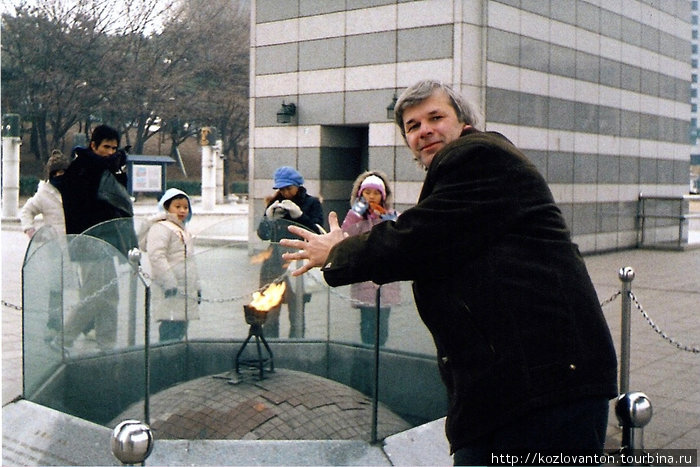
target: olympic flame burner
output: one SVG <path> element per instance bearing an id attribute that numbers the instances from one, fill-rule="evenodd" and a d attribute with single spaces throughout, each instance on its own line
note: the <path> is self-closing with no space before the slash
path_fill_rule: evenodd
<path id="1" fill-rule="evenodd" d="M 236 374 L 240 374 L 240 364 L 258 368 L 259 372 L 259 379 L 264 379 L 264 365 L 269 362 L 269 371 L 274 373 L 274 364 L 272 352 L 264 337 L 263 330 L 263 325 L 267 319 L 267 313 L 272 309 L 280 305 L 286 288 L 285 282 L 273 282 L 262 291 L 254 293 L 252 301 L 243 307 L 246 321 L 250 326 L 248 336 L 239 350 L 236 356 L 235 363 L 235 368 Z M 248 343 L 254 336 L 257 352 L 257 358 L 241 359 L 241 356 Z M 267 352 L 268 356 L 263 358 L 261 342 Z"/>
<path id="2" fill-rule="evenodd" d="M 261 292 L 254 292 L 252 301 L 248 305 L 244 305 L 244 309 L 246 321 L 251 326 L 264 324 L 267 319 L 267 312 L 281 303 L 286 287 L 285 282 L 273 283 L 269 285 Z"/>

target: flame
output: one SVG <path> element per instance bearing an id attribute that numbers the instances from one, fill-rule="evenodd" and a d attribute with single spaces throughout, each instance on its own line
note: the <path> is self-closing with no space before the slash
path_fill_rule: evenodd
<path id="1" fill-rule="evenodd" d="M 284 281 L 279 283 L 273 283 L 261 292 L 253 292 L 253 298 L 249 306 L 254 308 L 259 311 L 268 311 L 274 307 L 281 303 L 286 286 Z"/>
<path id="2" fill-rule="evenodd" d="M 267 249 L 251 257 L 251 261 L 250 259 L 251 264 L 258 264 L 263 262 L 271 257 L 272 253 L 272 249 Z"/>

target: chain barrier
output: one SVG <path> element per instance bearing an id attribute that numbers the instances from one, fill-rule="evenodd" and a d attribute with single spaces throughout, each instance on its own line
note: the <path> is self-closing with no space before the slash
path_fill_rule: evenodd
<path id="1" fill-rule="evenodd" d="M 177 294 L 185 298 L 188 298 L 192 300 L 197 300 L 203 303 L 212 303 L 216 304 L 227 303 L 234 303 L 245 299 L 249 299 L 255 292 L 261 292 L 271 285 L 277 283 L 284 281 L 289 274 L 287 270 L 286 272 L 277 277 L 270 282 L 261 286 L 257 289 L 241 295 L 227 298 L 223 298 L 211 299 L 190 294 L 178 289 Z M 141 265 L 138 266 L 138 274 L 152 283 L 153 281 L 152 277 L 145 271 Z"/>
<path id="2" fill-rule="evenodd" d="M 311 279 L 317 284 L 326 287 L 328 287 L 331 294 L 353 304 L 360 305 L 364 305 L 365 303 L 357 299 L 355 299 L 339 292 L 333 287 L 329 287 L 324 283 L 317 278 L 310 274 Z"/>
<path id="3" fill-rule="evenodd" d="M 660 328 L 643 308 L 634 294 L 629 291 L 629 296 L 637 309 L 651 327 L 660 337 L 680 350 L 696 354 L 700 354 L 700 348 L 696 346 L 687 345 L 670 336 Z M 202 303 L 234 303 L 249 297 L 256 291 L 241 295 L 227 298 L 209 299 L 202 297 L 200 299 Z M 78 304 L 74 305 L 74 309 L 88 302 L 108 289 L 118 282 L 118 276 L 95 292 L 81 300 Z M 339 292 L 334 288 L 329 288 L 330 293 L 339 298 L 354 304 L 362 304 L 362 302 Z M 265 290 L 269 285 L 283 281 L 290 275 L 289 270 L 276 278 L 271 282 L 262 286 L 256 290 L 258 292 Z M 622 291 L 617 291 L 607 299 L 600 303 L 601 308 L 613 302 L 622 295 Z M 22 307 L 2 300 L 2 306 L 22 312 Z M 151 280 L 153 278 L 139 266 L 138 271 L 144 278 Z M 313 275 L 310 275 L 311 280 L 317 284 L 324 286 L 326 285 Z M 193 299 L 198 299 L 183 292 L 179 292 L 180 295 Z"/>
<path id="4" fill-rule="evenodd" d="M 621 295 L 621 291 L 616 291 L 612 296 L 600 303 L 601 308 L 605 307 L 608 304 L 614 301 L 617 297 Z"/>
<path id="5" fill-rule="evenodd" d="M 680 350 L 697 354 L 700 354 L 700 348 L 683 344 L 666 334 L 651 318 L 638 301 L 635 295 L 630 290 L 629 295 L 636 308 L 638 309 L 647 322 L 657 334 L 669 343 L 675 346 Z"/>
<path id="6" fill-rule="evenodd" d="M 656 333 L 666 341 L 680 350 L 696 354 L 700 354 L 700 348 L 683 344 L 674 338 L 669 336 L 653 321 L 649 315 L 643 308 L 633 293 L 629 291 L 629 296 L 637 309 Z M 620 296 L 622 295 L 622 291 L 618 291 L 607 299 L 601 302 L 601 308 L 612 302 Z"/>
<path id="7" fill-rule="evenodd" d="M 15 305 L 4 300 L 2 300 L 2 306 L 19 311 L 22 311 L 22 307 L 20 306 Z"/>

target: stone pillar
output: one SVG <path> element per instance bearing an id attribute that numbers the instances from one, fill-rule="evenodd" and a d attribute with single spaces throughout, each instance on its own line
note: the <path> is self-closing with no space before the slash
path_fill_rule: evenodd
<path id="1" fill-rule="evenodd" d="M 216 184 L 215 199 L 216 204 L 225 204 L 224 193 L 224 176 L 223 143 L 222 139 L 217 139 L 215 147 Z"/>
<path id="2" fill-rule="evenodd" d="M 212 211 L 216 203 L 217 177 L 217 160 L 220 153 L 220 148 L 217 148 L 216 141 L 215 129 L 211 127 L 205 127 L 201 129 L 200 144 L 202 148 L 201 153 L 201 173 L 201 189 L 202 207 L 204 211 Z"/>
<path id="3" fill-rule="evenodd" d="M 2 219 L 14 219 L 18 217 L 19 203 L 20 153 L 21 140 L 20 133 L 20 115 L 12 114 L 3 115 L 2 124 Z"/>

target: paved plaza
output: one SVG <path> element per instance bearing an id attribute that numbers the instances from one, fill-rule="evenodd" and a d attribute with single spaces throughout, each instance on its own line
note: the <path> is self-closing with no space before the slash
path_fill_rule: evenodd
<path id="1" fill-rule="evenodd" d="M 690 350 L 700 348 L 700 248 L 684 251 L 630 250 L 586 256 L 586 261 L 601 302 L 613 296 L 621 289 L 617 270 L 628 265 L 636 272 L 631 288 L 636 299 L 632 314 L 630 390 L 645 392 L 652 402 L 654 415 L 644 431 L 645 447 L 650 448 L 697 449 L 700 445 L 700 354 Z M 3 409 L 3 465 L 119 464 L 108 451 L 110 430 L 21 400 L 22 384 L 21 310 L 14 306 L 21 304 L 21 267 L 27 240 L 17 224 L 4 222 L 2 226 L 2 387 Z M 251 436 L 234 445 L 203 441 L 196 443 L 180 440 L 162 441 L 149 459 L 150 464 L 198 464 L 215 463 L 220 465 L 261 464 L 329 464 L 336 463 L 374 465 L 447 465 L 451 463 L 442 431 L 442 420 L 433 423 L 387 438 L 382 446 L 371 445 L 359 438 L 329 444 L 319 441 L 267 441 L 268 450 L 260 451 L 261 435 Z M 621 300 L 618 295 L 603 308 L 620 355 Z M 611 448 L 619 446 L 621 435 L 611 406 L 607 444 Z M 323 428 L 308 426 L 320 438 L 326 433 Z M 353 399 L 353 404 L 362 405 L 361 399 Z M 260 412 L 250 414 L 256 418 L 265 414 Z M 348 417 L 339 410 L 337 417 Z M 211 379 L 202 384 L 212 385 Z"/>

